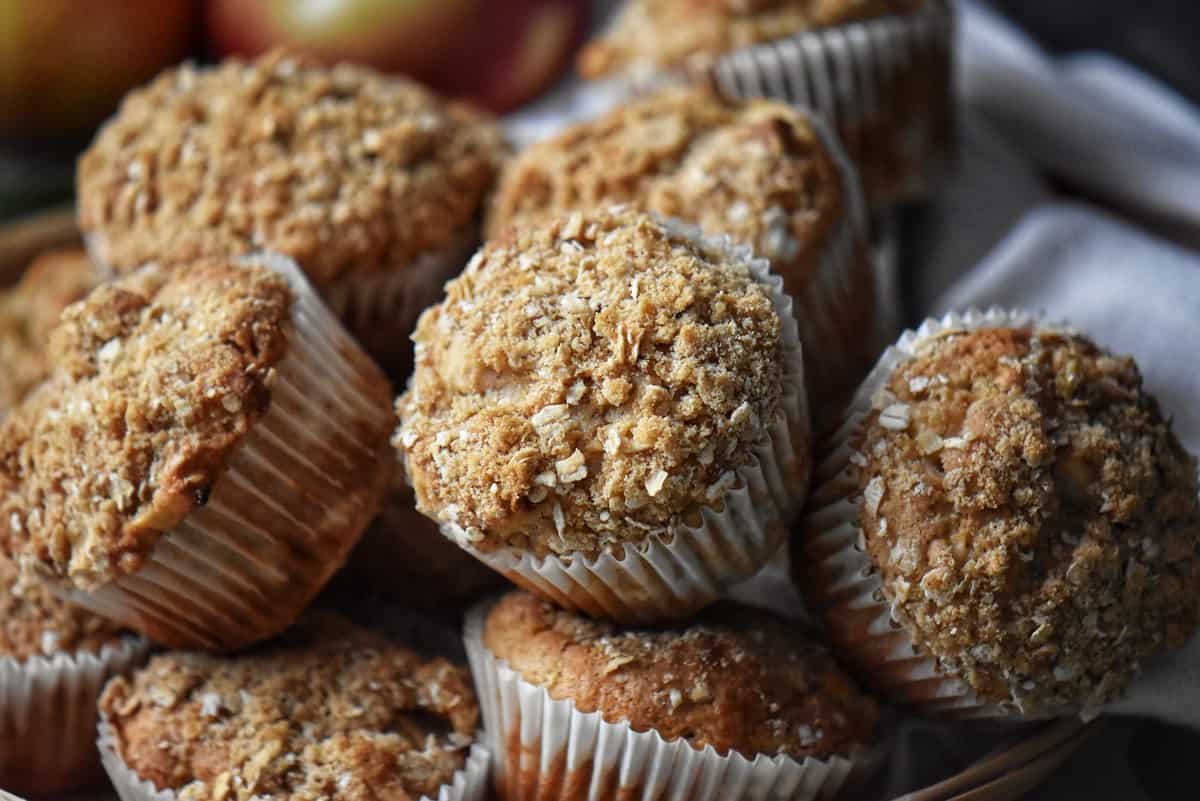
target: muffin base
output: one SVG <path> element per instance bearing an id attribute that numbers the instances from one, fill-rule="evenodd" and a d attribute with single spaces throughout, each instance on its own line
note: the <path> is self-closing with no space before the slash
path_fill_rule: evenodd
<path id="1" fill-rule="evenodd" d="M 158 790 L 151 781 L 142 779 L 120 756 L 115 732 L 106 720 L 101 719 L 97 727 L 95 744 L 106 772 L 121 801 L 175 801 L 177 794 L 174 790 Z M 421 801 L 483 801 L 487 793 L 490 756 L 487 750 L 479 744 L 473 744 L 468 754 L 464 767 L 455 773 L 451 782 L 441 787 L 436 798 L 421 795 Z"/>
<path id="2" fill-rule="evenodd" d="M 719 506 L 701 506 L 699 526 L 678 525 L 669 535 L 655 534 L 592 557 L 581 554 L 551 555 L 542 558 L 508 547 L 487 551 L 475 547 L 461 527 L 447 521 L 440 525 L 443 534 L 521 587 L 565 608 L 634 625 L 686 617 L 719 599 L 729 587 L 756 574 L 786 542 L 791 521 L 802 506 L 807 492 L 810 469 L 808 449 L 811 435 L 802 350 L 791 298 L 783 292 L 782 279 L 770 272 L 767 261 L 753 258 L 747 248 L 733 245 L 728 237 L 704 238 L 697 228 L 674 221 L 665 222 L 673 232 L 724 249 L 736 258 L 750 263 L 756 279 L 768 292 L 780 321 L 788 367 L 783 379 L 782 411 L 768 430 L 767 440 L 755 448 L 752 461 L 732 471 L 737 479 Z"/>
<path id="3" fill-rule="evenodd" d="M 235 649 L 269 637 L 290 625 L 342 563 L 382 503 L 394 461 L 387 438 L 394 421 L 384 377 L 329 313 L 294 263 L 278 255 L 264 254 L 246 257 L 245 263 L 264 265 L 286 276 L 295 294 L 287 355 L 276 367 L 270 408 L 239 444 L 206 504 L 195 509 L 161 538 L 140 569 L 88 593 L 61 582 L 52 587 L 68 600 L 139 631 L 155 641 L 176 648 Z"/>
<path id="4" fill-rule="evenodd" d="M 103 775 L 94 743 L 98 698 L 108 678 L 124 673 L 141 664 L 149 654 L 149 643 L 140 638 L 126 637 L 104 646 L 97 652 L 58 653 L 52 656 L 37 656 L 19 661 L 10 657 L 0 658 L 0 785 L 20 793 L 39 796 L 59 794 L 102 783 Z"/>
<path id="5" fill-rule="evenodd" d="M 854 461 L 860 454 L 853 442 L 860 437 L 862 424 L 871 409 L 872 399 L 899 365 L 911 358 L 919 344 L 947 330 L 974 330 L 1047 324 L 1031 313 L 994 308 L 987 311 L 971 310 L 925 321 L 918 329 L 905 332 L 885 353 L 858 391 L 844 421 L 826 450 L 829 455 L 819 464 L 813 493 L 795 545 L 795 568 L 809 608 L 824 622 L 828 633 L 843 658 L 867 684 L 888 700 L 908 705 L 921 714 L 941 718 L 1041 718 L 1074 712 L 1078 709 L 1023 710 L 1018 700 L 995 702 L 979 698 L 963 679 L 941 668 L 936 657 L 919 648 L 911 632 L 898 620 L 886 595 L 880 573 L 865 550 L 858 516 L 860 496 Z"/>
<path id="6" fill-rule="evenodd" d="M 493 784 L 500 801 L 535 798 L 545 801 L 606 801 L 629 798 L 685 798 L 691 801 L 715 801 L 735 798 L 747 801 L 810 801 L 834 797 L 854 771 L 866 770 L 871 761 L 868 751 L 825 759 L 759 755 L 752 760 L 734 751 L 722 756 L 709 745 L 700 751 L 682 739 L 667 741 L 656 731 L 637 732 L 628 722 L 606 722 L 600 712 L 581 712 L 570 699 L 555 700 L 546 689 L 528 682 L 483 645 L 484 618 L 491 603 L 485 602 L 467 614 L 464 637 L 490 746 L 494 754 Z"/>

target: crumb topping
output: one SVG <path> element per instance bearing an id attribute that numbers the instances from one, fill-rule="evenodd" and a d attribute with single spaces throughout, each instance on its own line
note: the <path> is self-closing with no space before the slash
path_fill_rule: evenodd
<path id="1" fill-rule="evenodd" d="M 121 271 L 155 260 L 238 255 L 261 248 L 284 253 L 298 262 L 318 287 L 325 287 L 350 273 L 401 269 L 426 252 L 444 250 L 473 220 L 506 152 L 499 129 L 486 115 L 460 103 L 441 100 L 414 82 L 346 64 L 328 68 L 293 54 L 275 51 L 249 64 L 231 59 L 213 68 L 180 67 L 166 71 L 146 87 L 131 93 L 79 162 L 78 183 L 81 225 L 105 260 Z"/>
<path id="2" fill-rule="evenodd" d="M 397 402 L 402 424 L 395 443 L 402 448 L 420 511 L 440 521 L 456 523 L 472 545 L 483 550 L 507 546 L 542 554 L 592 553 L 662 531 L 667 537 L 680 520 L 698 524 L 700 507 L 718 505 L 736 482 L 735 469 L 749 461 L 782 410 L 782 378 L 786 365 L 780 321 L 767 291 L 753 276 L 748 262 L 673 232 L 648 215 L 621 208 L 585 214 L 576 213 L 487 244 L 461 277 L 447 284 L 447 299 L 424 313 L 415 332 L 417 366 L 408 392 Z"/>
<path id="3" fill-rule="evenodd" d="M 824 758 L 873 743 L 878 715 L 876 702 L 861 692 L 824 649 L 797 628 L 766 613 L 730 604 L 713 607 L 684 627 L 668 629 L 632 629 L 568 612 L 520 592 L 507 595 L 489 612 L 484 631 L 485 646 L 529 682 L 545 688 L 554 698 L 570 698 L 582 712 L 600 711 L 609 722 L 628 721 L 636 731 L 656 730 L 667 740 L 683 737 L 697 750 L 710 745 L 722 754 L 735 751 L 751 759 L 758 754 Z"/>
<path id="4" fill-rule="evenodd" d="M 0 363 L 5 367 L 0 372 L 0 417 L 13 407 L 50 373 L 50 367 L 46 351 L 49 334 L 64 309 L 87 294 L 99 281 L 99 277 L 84 251 L 77 249 L 46 251 L 31 263 L 16 286 L 0 293 Z"/>
<path id="5" fill-rule="evenodd" d="M 51 337 L 49 352 L 55 373 L 0 424 L 0 546 L 24 568 L 67 578 L 84 591 L 138 569 L 163 534 L 174 526 L 196 505 L 204 505 L 234 448 L 268 408 L 274 365 L 285 356 L 292 294 L 285 280 L 267 269 L 211 259 L 174 270 L 152 266 L 98 289 L 66 310 Z"/>
<path id="6" fill-rule="evenodd" d="M 36 580 L 21 577 L 15 565 L 0 556 L 0 659 L 6 656 L 21 661 L 37 656 L 52 656 L 58 653 L 99 652 L 105 645 L 119 640 L 123 633 L 117 625 L 63 601 Z"/>
<path id="7" fill-rule="evenodd" d="M 1121 693 L 1142 660 L 1165 647 L 1182 645 L 1200 624 L 1200 519 L 1196 467 L 1169 428 L 1131 358 L 1112 355 L 1081 336 L 1056 331 L 1000 328 L 976 332 L 950 331 L 927 342 L 916 357 L 900 365 L 874 401 L 860 449 L 861 521 L 869 552 L 882 573 L 885 593 L 902 621 L 945 668 L 963 677 L 985 702 L 1017 702 L 1026 712 L 1107 702 Z"/>
<path id="8" fill-rule="evenodd" d="M 682 219 L 714 234 L 727 233 L 770 261 L 792 294 L 797 294 L 826 251 L 845 202 L 838 167 L 803 114 L 782 103 L 759 101 L 737 103 L 721 99 L 715 92 L 701 88 L 675 88 L 626 104 L 595 120 L 579 123 L 554 138 L 531 147 L 507 167 L 495 197 L 488 225 L 492 237 L 512 226 L 528 225 L 545 216 L 617 203 L 631 203 L 662 215 Z"/>
<path id="9" fill-rule="evenodd" d="M 615 72 L 655 68 L 670 69 L 705 66 L 716 57 L 734 50 L 787 37 L 806 30 L 899 13 L 911 13 L 923 7 L 928 0 L 630 0 L 623 7 L 606 33 L 583 49 L 579 59 L 579 71 L 588 79 L 601 77 Z"/>
<path id="10" fill-rule="evenodd" d="M 180 801 L 312 801 L 334 798 L 356 801 L 433 797 L 462 768 L 478 723 L 478 708 L 467 671 L 441 658 L 427 658 L 329 613 L 310 613 L 302 623 L 279 639 L 240 656 L 174 653 L 157 656 L 131 678 L 118 678 L 109 683 L 100 699 L 100 710 L 115 730 L 120 757 L 134 772 L 160 789 L 177 790 Z"/>

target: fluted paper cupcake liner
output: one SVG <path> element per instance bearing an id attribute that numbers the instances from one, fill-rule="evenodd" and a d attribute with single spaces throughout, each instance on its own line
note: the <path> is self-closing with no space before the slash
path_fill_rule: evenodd
<path id="1" fill-rule="evenodd" d="M 942 668 L 936 658 L 918 646 L 910 630 L 900 622 L 887 595 L 880 573 L 864 547 L 859 517 L 861 494 L 854 462 L 860 454 L 854 442 L 859 440 L 875 394 L 884 387 L 897 367 L 914 356 L 920 344 L 949 330 L 976 330 L 1003 327 L 1059 328 L 1028 312 L 993 309 L 949 314 L 940 319 L 927 319 L 918 329 L 906 331 L 885 353 L 856 394 L 843 424 L 828 447 L 828 456 L 818 465 L 813 494 L 801 528 L 798 557 L 804 561 L 802 587 L 810 610 L 823 620 L 840 656 L 856 669 L 862 679 L 888 700 L 909 705 L 922 714 L 946 718 L 984 718 L 1029 717 L 1018 699 L 997 703 L 981 700 L 963 679 Z M 1072 710 L 1037 710 L 1038 717 Z"/>
<path id="2" fill-rule="evenodd" d="M 673 221 L 663 223 L 676 233 L 730 253 L 731 257 L 750 264 L 755 279 L 767 289 L 779 318 L 787 364 L 779 413 L 748 463 L 732 471 L 736 480 L 719 505 L 701 506 L 698 526 L 680 524 L 666 534 L 652 533 L 641 540 L 592 557 L 581 554 L 549 555 L 542 559 L 510 547 L 487 551 L 476 548 L 458 524 L 443 522 L 441 532 L 484 562 L 524 588 L 563 607 L 626 623 L 644 623 L 685 617 L 719 599 L 729 587 L 756 574 L 786 541 L 790 524 L 802 505 L 808 488 L 810 427 L 801 345 L 790 298 L 783 291 L 781 278 L 770 273 L 767 261 L 753 258 L 748 249 L 733 245 L 728 237 L 704 238 L 696 228 Z"/>
<path id="3" fill-rule="evenodd" d="M 103 766 L 121 801 L 175 801 L 177 794 L 174 790 L 160 790 L 151 782 L 140 777 L 121 757 L 114 730 L 105 720 L 101 720 L 97 730 L 92 730 L 93 737 L 98 736 L 96 743 Z M 463 768 L 455 773 L 451 782 L 441 787 L 436 797 L 421 796 L 421 801 L 483 801 L 487 793 L 490 756 L 486 748 L 477 743 L 472 745 Z"/>
<path id="4" fill-rule="evenodd" d="M 666 740 L 656 731 L 637 732 L 628 722 L 606 722 L 600 712 L 581 712 L 570 699 L 554 699 L 545 688 L 528 682 L 485 647 L 482 637 L 488 601 L 467 614 L 464 637 L 493 760 L 493 782 L 499 801 L 615 801 L 619 799 L 642 799 L 646 801 L 810 801 L 833 798 L 856 769 L 864 769 L 870 761 L 869 752 L 820 759 L 761 754 L 752 759 L 734 751 L 721 756 L 711 745 L 699 750 L 683 739 Z"/>
<path id="5" fill-rule="evenodd" d="M 953 14 L 948 0 L 929 0 L 921 10 L 910 14 L 885 16 L 802 32 L 783 39 L 744 48 L 717 59 L 710 77 L 720 92 L 734 98 L 767 97 L 814 109 L 832 124 L 863 175 L 864 189 L 872 206 L 887 205 L 924 194 L 948 161 L 953 146 L 952 69 Z"/>
<path id="6" fill-rule="evenodd" d="M 127 637 L 104 646 L 97 652 L 59 653 L 20 660 L 9 657 L 0 658 L 0 785 L 25 794 L 42 796 L 63 793 L 95 784 L 102 776 L 99 759 L 94 744 L 98 696 L 109 678 L 126 672 L 141 664 L 149 653 L 149 643 L 140 638 Z"/>
<path id="7" fill-rule="evenodd" d="M 88 593 L 60 583 L 54 587 L 73 602 L 141 632 L 157 642 L 177 648 L 234 649 L 271 636 L 289 626 L 343 561 L 380 505 L 394 465 L 387 434 L 394 424 L 390 405 L 371 400 L 371 388 L 385 381 L 377 368 L 329 312 L 293 262 L 275 254 L 246 256 L 246 263 L 266 266 L 286 276 L 294 293 L 288 352 L 276 367 L 269 410 L 246 434 L 204 505 L 194 509 L 154 547 L 141 568 Z"/>

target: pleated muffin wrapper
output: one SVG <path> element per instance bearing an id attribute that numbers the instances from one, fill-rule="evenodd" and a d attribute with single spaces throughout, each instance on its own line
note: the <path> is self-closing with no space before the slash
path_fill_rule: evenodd
<path id="1" fill-rule="evenodd" d="M 178 793 L 170 789 L 159 790 L 151 781 L 141 778 L 121 757 L 116 732 L 106 719 L 102 718 L 93 733 L 95 748 L 99 749 L 100 758 L 120 801 L 176 801 Z M 484 745 L 476 741 L 470 748 L 464 766 L 454 774 L 450 783 L 441 786 L 436 796 L 420 796 L 421 801 L 482 801 L 487 797 L 489 770 L 491 760 L 490 753 Z"/>
<path id="2" fill-rule="evenodd" d="M 896 368 L 914 357 L 922 344 L 951 330 L 969 331 L 1006 327 L 1066 330 L 1064 325 L 1051 324 L 1034 313 L 995 308 L 984 311 L 975 309 L 926 320 L 918 329 L 906 331 L 882 356 L 877 366 L 863 383 L 817 469 L 813 491 L 801 529 L 798 553 L 805 599 L 813 614 L 824 622 L 838 654 L 885 699 L 907 705 L 923 715 L 953 719 L 982 718 L 1036 719 L 1081 711 L 1068 708 L 1030 708 L 1019 695 L 1000 703 L 979 698 L 966 681 L 941 666 L 937 658 L 920 647 L 905 624 L 900 621 L 884 588 L 881 574 L 866 551 L 859 515 L 862 500 L 856 463 L 865 458 L 857 446 L 876 393 L 884 389 Z"/>
<path id="3" fill-rule="evenodd" d="M 727 253 L 729 258 L 749 264 L 754 279 L 767 290 L 781 324 L 781 335 L 786 362 L 780 410 L 748 462 L 732 471 L 734 481 L 722 499 L 698 508 L 699 524 L 678 523 L 668 532 L 649 532 L 644 539 L 602 551 L 597 555 L 574 554 L 539 557 L 507 546 L 489 551 L 476 548 L 466 531 L 454 522 L 441 522 L 442 533 L 515 583 L 564 608 L 624 623 L 648 623 L 686 617 L 721 598 L 729 587 L 755 575 L 786 542 L 790 525 L 805 501 L 810 473 L 810 424 L 801 345 L 790 298 L 782 290 L 782 279 L 770 272 L 768 261 L 754 258 L 748 248 L 734 245 L 728 237 L 705 237 L 694 227 L 669 219 L 662 223 L 673 233 Z"/>
<path id="4" fill-rule="evenodd" d="M 735 98 L 766 97 L 813 109 L 833 125 L 852 159 L 861 169 L 866 196 L 873 207 L 890 205 L 926 194 L 946 170 L 953 152 L 952 55 L 954 19 L 949 0 L 928 0 L 922 9 L 910 14 L 895 14 L 800 32 L 787 38 L 744 48 L 717 58 L 707 77 L 723 95 Z"/>
<path id="5" fill-rule="evenodd" d="M 857 780 L 878 764 L 877 755 L 869 749 L 823 759 L 760 754 L 751 759 L 733 750 L 722 756 L 711 745 L 699 750 L 683 739 L 665 740 L 655 729 L 639 733 L 627 722 L 608 722 L 600 712 L 581 712 L 570 699 L 554 699 L 546 689 L 524 680 L 519 673 L 489 651 L 483 641 L 485 618 L 494 601 L 485 601 L 468 612 L 463 635 L 493 759 L 493 785 L 500 801 L 616 801 L 810 801 L 833 798 L 853 775 Z"/>
<path id="6" fill-rule="evenodd" d="M 62 652 L 20 660 L 10 657 L 0 658 L 0 786 L 29 795 L 41 796 L 64 793 L 96 784 L 103 777 L 94 743 L 98 698 L 108 678 L 126 673 L 144 663 L 151 645 L 141 637 L 125 637 L 103 646 L 99 651 Z"/>
<path id="7" fill-rule="evenodd" d="M 394 465 L 387 436 L 395 420 L 390 405 L 371 398 L 386 381 L 376 366 L 329 312 L 294 262 L 275 253 L 244 256 L 242 263 L 272 268 L 288 280 L 293 296 L 287 355 L 276 365 L 269 409 L 237 446 L 208 498 L 161 538 L 139 569 L 88 592 L 61 581 L 51 586 L 70 601 L 141 632 L 153 640 L 174 648 L 229 650 L 268 638 L 290 625 L 343 562 L 380 505 Z"/>

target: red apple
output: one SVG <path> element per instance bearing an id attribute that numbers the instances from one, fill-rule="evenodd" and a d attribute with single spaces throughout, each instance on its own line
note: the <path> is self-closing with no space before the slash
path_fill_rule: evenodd
<path id="1" fill-rule="evenodd" d="M 192 0 L 96 0 L 84 4 L 76 0 L 0 0 L 0 135 L 21 139 L 66 138 L 82 134 L 113 112 L 121 96 L 132 87 L 147 80 L 164 67 L 187 57 L 194 27 L 195 7 Z"/>
<path id="2" fill-rule="evenodd" d="M 253 56 L 283 44 L 327 62 L 356 61 L 387 72 L 407 74 L 447 94 L 471 99 L 497 111 L 509 110 L 542 90 L 562 72 L 583 37 L 590 4 L 585 0 L 298 0 L 206 0 L 206 19 L 209 45 L 215 56 Z"/>

